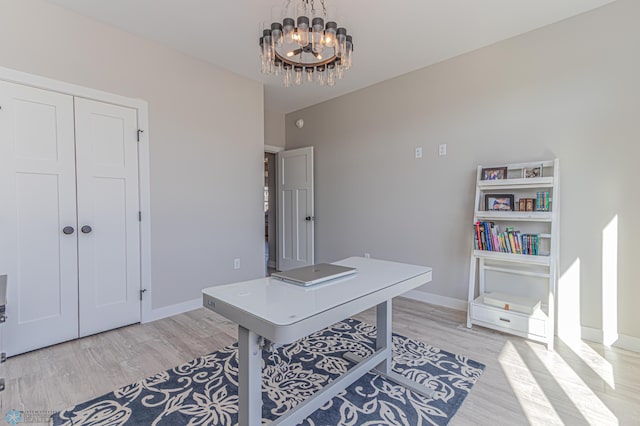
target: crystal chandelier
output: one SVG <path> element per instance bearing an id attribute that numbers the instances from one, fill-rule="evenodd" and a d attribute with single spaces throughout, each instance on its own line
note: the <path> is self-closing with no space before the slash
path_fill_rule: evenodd
<path id="1" fill-rule="evenodd" d="M 283 86 L 301 85 L 305 80 L 310 83 L 315 81 L 319 85 L 334 86 L 337 79 L 342 79 L 346 70 L 350 69 L 352 64 L 353 42 L 352 36 L 347 34 L 347 30 L 328 18 L 324 0 L 287 0 L 282 9 L 283 22 L 273 22 L 269 28 L 265 28 L 262 35 L 259 39 L 261 59 L 261 72 L 283 77 Z"/>

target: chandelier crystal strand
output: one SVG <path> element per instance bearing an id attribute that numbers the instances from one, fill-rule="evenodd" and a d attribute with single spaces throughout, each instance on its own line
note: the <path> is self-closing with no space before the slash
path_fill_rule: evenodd
<path id="1" fill-rule="evenodd" d="M 323 65 L 316 67 L 316 72 L 317 82 L 320 86 L 324 86 L 325 82 L 325 66 Z"/>
<path id="2" fill-rule="evenodd" d="M 344 58 L 344 66 L 347 70 L 351 68 L 352 62 L 352 55 L 353 49 L 352 36 L 348 35 L 346 37 L 345 45 L 345 49 L 343 54 Z"/>
<path id="3" fill-rule="evenodd" d="M 300 86 L 302 84 L 303 80 L 302 76 L 303 68 L 304 67 L 299 66 L 295 66 L 294 69 L 295 74 L 295 78 L 294 82 L 296 86 Z"/>
<path id="4" fill-rule="evenodd" d="M 259 38 L 261 67 L 263 73 L 282 77 L 284 86 L 301 85 L 305 79 L 310 83 L 314 81 L 318 84 L 331 86 L 344 77 L 344 72 L 352 67 L 353 38 L 344 27 L 340 27 L 328 16 L 325 0 L 287 0 L 282 9 L 282 21 L 263 26 L 262 37 Z"/>
<path id="5" fill-rule="evenodd" d="M 286 88 L 291 86 L 292 76 L 292 67 L 290 64 L 286 63 L 284 65 L 284 73 L 283 84 Z"/>
<path id="6" fill-rule="evenodd" d="M 328 64 L 327 65 L 327 85 L 330 86 L 334 86 L 335 84 L 335 69 L 336 67 L 334 63 L 330 63 Z"/>

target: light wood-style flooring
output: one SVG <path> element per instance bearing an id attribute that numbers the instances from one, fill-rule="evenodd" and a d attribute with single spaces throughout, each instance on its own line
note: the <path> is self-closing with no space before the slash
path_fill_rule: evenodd
<path id="1" fill-rule="evenodd" d="M 452 421 L 451 425 L 555 425 L 640 425 L 640 354 L 587 342 L 566 343 L 556 338 L 556 352 L 547 351 L 544 345 L 478 327 L 467 330 L 465 313 L 398 297 L 394 302 L 394 331 L 457 354 L 465 355 L 486 365 L 486 369 Z M 130 326 L 11 358 L 3 366 L 3 374 L 7 379 L 7 389 L 0 394 L 2 415 L 9 409 L 55 411 L 71 406 L 229 345 L 236 340 L 236 325 L 205 308 L 150 323 Z M 374 311 L 370 310 L 358 315 L 360 319 L 374 324 Z"/>

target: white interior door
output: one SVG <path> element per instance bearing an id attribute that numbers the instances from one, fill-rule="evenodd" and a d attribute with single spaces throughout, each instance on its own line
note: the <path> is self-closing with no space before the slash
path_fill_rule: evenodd
<path id="1" fill-rule="evenodd" d="M 137 113 L 135 109 L 85 99 L 75 98 L 77 171 L 80 323 L 80 337 L 140 321 L 140 251 L 138 178 Z"/>
<path id="2" fill-rule="evenodd" d="M 77 258 L 77 236 L 74 137 L 73 98 L 70 96 L 0 81 L 0 274 L 8 274 L 7 311 L 5 346 L 9 356 L 78 337 Z"/>
<path id="3" fill-rule="evenodd" d="M 278 175 L 277 186 L 278 196 L 277 200 L 278 204 L 277 212 L 278 218 L 278 262 L 277 269 L 286 270 L 310 265 L 314 263 L 314 184 L 313 161 L 313 147 L 308 147 L 292 150 L 279 152 L 277 156 L 278 160 L 277 171 Z"/>

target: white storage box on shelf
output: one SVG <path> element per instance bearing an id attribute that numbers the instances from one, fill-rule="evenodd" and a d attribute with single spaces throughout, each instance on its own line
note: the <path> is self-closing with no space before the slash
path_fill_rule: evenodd
<path id="1" fill-rule="evenodd" d="M 495 292 L 491 292 L 484 295 L 484 301 L 485 304 L 503 309 L 507 311 L 513 311 L 531 315 L 535 313 L 539 308 L 540 310 L 541 301 L 530 298 Z"/>

